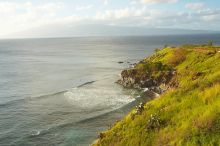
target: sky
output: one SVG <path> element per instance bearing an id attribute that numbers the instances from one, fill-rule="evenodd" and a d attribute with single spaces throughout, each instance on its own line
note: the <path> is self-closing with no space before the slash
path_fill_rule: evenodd
<path id="1" fill-rule="evenodd" d="M 220 31 L 220 0 L 0 0 L 0 36 L 11 34 L 28 30 L 56 25 L 61 25 L 66 27 L 70 27 L 84 24 L 88 25 L 92 24 L 118 26 L 135 27 L 162 28 L 190 29 L 197 30 L 215 30 Z"/>

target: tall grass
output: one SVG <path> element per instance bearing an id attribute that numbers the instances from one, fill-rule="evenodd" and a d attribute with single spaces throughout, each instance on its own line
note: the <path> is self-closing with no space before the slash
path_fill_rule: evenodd
<path id="1" fill-rule="evenodd" d="M 167 67 L 171 66 L 175 67 L 177 74 L 177 79 L 179 83 L 179 87 L 171 90 L 165 93 L 158 98 L 151 101 L 145 104 L 144 109 L 141 115 L 135 115 L 134 109 L 123 119 L 115 124 L 112 128 L 104 132 L 106 137 L 100 139 L 96 145 L 101 146 L 173 146 L 216 146 L 220 145 L 220 53 L 215 52 L 211 54 L 205 51 L 220 48 L 215 46 L 201 45 L 186 45 L 175 48 L 165 48 L 159 51 L 159 50 L 153 55 L 145 59 L 141 64 L 137 65 L 137 69 L 140 70 L 156 71 L 163 70 L 164 65 Z M 157 62 L 163 63 L 163 66 L 157 63 Z"/>

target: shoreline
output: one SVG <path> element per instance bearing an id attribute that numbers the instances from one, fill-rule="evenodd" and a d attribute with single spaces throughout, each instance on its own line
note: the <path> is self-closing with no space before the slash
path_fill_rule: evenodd
<path id="1" fill-rule="evenodd" d="M 113 127 L 106 131 L 99 134 L 99 138 L 95 141 L 94 141 L 92 145 L 97 146 L 113 144 L 114 145 L 149 145 L 148 140 L 153 146 L 152 142 L 158 138 L 156 137 L 153 139 L 142 141 L 141 137 L 149 136 L 153 133 L 157 134 L 161 134 L 155 131 L 161 131 L 168 126 L 169 121 L 164 119 L 171 117 L 162 117 L 170 114 L 165 110 L 170 106 L 174 106 L 173 110 L 175 111 L 184 112 L 184 110 L 189 110 L 191 109 L 185 109 L 179 111 L 175 104 L 168 104 L 163 106 L 158 110 L 156 105 L 164 102 L 168 99 L 169 101 L 171 95 L 175 96 L 181 95 L 182 98 L 190 93 L 193 94 L 197 94 L 197 88 L 200 89 L 200 86 L 193 88 L 193 83 L 195 79 L 198 82 L 202 82 L 204 77 L 208 75 L 203 68 L 207 67 L 206 61 L 212 59 L 217 61 L 219 59 L 220 61 L 220 47 L 207 44 L 203 45 L 186 45 L 174 47 L 167 47 L 160 49 L 156 50 L 154 54 L 144 59 L 138 63 L 132 68 L 126 69 L 121 72 L 121 78 L 116 82 L 126 88 L 142 90 L 145 95 L 149 91 L 153 92 L 157 95 L 162 95 L 158 98 L 155 98 L 150 101 L 138 106 L 122 119 L 114 124 Z M 197 68 L 196 64 L 189 66 L 188 64 L 202 58 L 199 56 L 203 56 L 207 58 L 207 60 L 201 60 L 201 64 L 196 63 L 203 66 L 197 69 L 198 71 L 191 72 L 190 70 L 194 70 Z M 139 130 L 132 129 L 131 127 L 134 125 L 144 127 Z M 220 89 L 218 78 L 220 75 L 217 74 L 216 78 L 216 86 Z M 156 143 L 165 145 L 172 141 L 170 140 L 159 143 L 155 141 Z M 214 66 L 211 69 L 219 71 L 218 67 Z M 183 81 L 187 79 L 192 82 L 188 84 Z M 143 125 L 138 122 L 140 120 L 144 122 L 146 126 Z M 189 120 L 183 118 L 183 122 L 187 122 Z M 190 110 L 195 111 L 196 105 Z M 148 131 L 143 133 L 143 128 Z M 171 125 L 170 129 L 171 133 L 173 131 Z M 178 104 L 178 99 L 174 103 Z M 136 136 L 142 133 L 142 136 Z M 175 117 L 179 116 L 178 115 L 172 115 Z M 188 92 L 184 92 L 187 88 Z M 155 107 L 151 107 L 153 103 Z M 130 140 L 125 140 L 129 137 Z M 181 135 L 180 138 L 184 138 Z M 185 100 L 190 100 L 186 98 Z M 127 127 L 125 129 L 122 127 Z"/>

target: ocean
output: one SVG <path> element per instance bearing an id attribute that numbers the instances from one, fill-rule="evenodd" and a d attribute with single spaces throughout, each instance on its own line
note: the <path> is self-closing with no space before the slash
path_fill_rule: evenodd
<path id="1" fill-rule="evenodd" d="M 136 97 L 140 94 L 136 90 L 130 89 L 126 89 L 115 83 L 120 77 L 120 72 L 124 69 L 130 67 L 131 64 L 139 61 L 145 57 L 151 55 L 155 49 L 167 45 L 176 45 L 194 43 L 206 43 L 212 40 L 214 44 L 220 44 L 220 34 L 205 34 L 203 35 L 187 35 L 165 36 L 144 36 L 110 37 L 85 37 L 63 38 L 21 39 L 4 39 L 0 40 L 0 146 L 85 146 L 89 145 L 96 139 L 99 132 L 107 129 L 116 121 L 120 119 L 128 113 L 139 102 Z"/>

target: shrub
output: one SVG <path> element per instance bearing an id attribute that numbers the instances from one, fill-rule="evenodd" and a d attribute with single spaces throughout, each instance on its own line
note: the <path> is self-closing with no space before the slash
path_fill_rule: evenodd
<path id="1" fill-rule="evenodd" d="M 162 49 L 159 48 L 154 49 L 155 52 L 158 52 Z"/>
<path id="2" fill-rule="evenodd" d="M 167 65 L 164 64 L 160 62 L 145 62 L 147 63 L 142 63 L 137 65 L 136 68 L 137 70 L 147 72 L 152 73 L 160 71 L 170 71 L 172 68 Z"/>
<path id="3" fill-rule="evenodd" d="M 148 130 L 159 129 L 161 125 L 162 121 L 161 123 L 160 117 L 156 114 L 151 114 L 151 115 L 148 121 L 147 122 L 147 128 Z"/>

